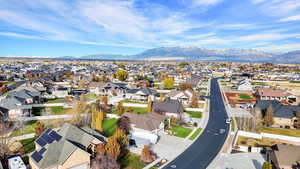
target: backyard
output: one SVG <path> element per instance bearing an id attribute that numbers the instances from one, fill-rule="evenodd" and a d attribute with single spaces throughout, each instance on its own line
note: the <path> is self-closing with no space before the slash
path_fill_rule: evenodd
<path id="1" fill-rule="evenodd" d="M 118 119 L 114 118 L 110 118 L 112 119 L 105 119 L 103 122 L 103 127 L 104 135 L 108 137 L 113 135 L 117 127 L 117 125 Z"/>
<path id="2" fill-rule="evenodd" d="M 21 140 L 20 142 L 23 146 L 20 151 L 20 152 L 29 153 L 33 152 L 35 149 L 35 143 L 34 145 L 35 138 L 28 138 L 30 139 Z"/>
<path id="3" fill-rule="evenodd" d="M 252 97 L 246 94 L 239 94 L 239 97 L 244 100 L 251 100 L 252 98 Z"/>
<path id="4" fill-rule="evenodd" d="M 62 106 L 52 106 L 54 107 L 50 107 L 52 114 L 57 115 L 67 114 L 67 111 L 71 109 L 69 108 L 65 108 Z"/>
<path id="5" fill-rule="evenodd" d="M 46 103 L 64 103 L 65 102 L 65 98 L 56 98 L 54 99 L 50 99 L 45 102 Z"/>
<path id="6" fill-rule="evenodd" d="M 148 113 L 147 108 L 145 107 L 125 107 L 125 111 L 131 113 L 141 114 L 145 114 Z"/>

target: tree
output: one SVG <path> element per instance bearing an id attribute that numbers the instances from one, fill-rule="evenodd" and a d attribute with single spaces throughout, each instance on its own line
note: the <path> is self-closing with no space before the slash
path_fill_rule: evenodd
<path id="1" fill-rule="evenodd" d="M 152 112 L 153 106 L 153 101 L 149 100 L 147 106 L 147 110 L 148 112 Z"/>
<path id="2" fill-rule="evenodd" d="M 123 105 L 122 102 L 120 102 L 118 103 L 116 109 L 117 107 L 117 113 L 120 117 L 123 113 L 124 115 L 125 109 Z"/>
<path id="3" fill-rule="evenodd" d="M 87 104 L 86 104 L 84 100 L 80 99 L 82 100 L 76 102 L 74 107 L 72 108 L 70 112 L 73 116 L 71 120 L 71 123 L 75 125 L 80 126 L 82 125 L 82 121 L 83 121 L 82 115 L 89 112 L 89 108 Z"/>
<path id="4" fill-rule="evenodd" d="M 264 162 L 262 168 L 263 169 L 272 169 L 272 164 L 269 162 Z"/>
<path id="5" fill-rule="evenodd" d="M 114 139 L 116 139 L 120 146 L 121 150 L 123 150 L 128 146 L 129 142 L 128 136 L 126 135 L 124 131 L 118 128 L 117 128 L 113 136 Z"/>
<path id="6" fill-rule="evenodd" d="M 173 127 L 177 125 L 177 118 L 175 116 L 171 116 L 170 121 L 170 125 Z"/>
<path id="7" fill-rule="evenodd" d="M 107 140 L 107 144 L 105 145 L 105 149 L 106 155 L 110 156 L 111 157 L 116 160 L 117 160 L 119 156 L 121 151 L 120 146 L 117 140 L 118 139 L 116 139 L 113 137 L 109 137 Z"/>
<path id="8" fill-rule="evenodd" d="M 268 107 L 265 115 L 264 118 L 265 125 L 270 126 L 274 124 L 273 113 L 273 108 L 271 103 L 269 106 L 270 107 Z"/>
<path id="9" fill-rule="evenodd" d="M 194 92 L 191 99 L 191 107 L 194 108 L 198 108 L 199 106 L 199 105 L 197 96 Z"/>
<path id="10" fill-rule="evenodd" d="M 96 130 L 100 132 L 103 132 L 103 128 L 102 126 L 103 124 L 104 114 L 101 110 L 98 105 L 94 104 L 93 104 L 91 108 L 92 116 L 92 120 L 91 127 Z"/>
<path id="11" fill-rule="evenodd" d="M 44 123 L 43 123 L 39 121 L 39 123 L 38 121 L 35 127 L 35 136 L 37 137 L 41 135 L 45 130 L 45 126 Z"/>
<path id="12" fill-rule="evenodd" d="M 102 101 L 104 105 L 108 105 L 108 96 L 103 96 L 101 97 L 101 101 Z"/>
<path id="13" fill-rule="evenodd" d="M 130 120 L 127 116 L 123 116 L 119 119 L 118 124 L 118 128 L 122 130 L 124 130 L 122 131 L 126 134 L 130 134 L 129 133 L 131 129 L 130 124 Z"/>
<path id="14" fill-rule="evenodd" d="M 105 144 L 103 143 L 99 143 L 101 144 L 97 144 L 95 148 L 95 152 L 98 153 L 105 153 Z"/>
<path id="15" fill-rule="evenodd" d="M 105 156 L 104 153 L 97 153 L 95 158 L 91 160 L 91 169 L 120 169 L 120 166 L 116 160 L 117 159 L 115 159 L 110 156 Z"/>
<path id="16" fill-rule="evenodd" d="M 193 88 L 191 84 L 187 83 L 181 83 L 179 87 L 179 89 L 183 91 L 186 90 L 192 90 Z"/>
<path id="17" fill-rule="evenodd" d="M 162 93 L 160 93 L 160 102 L 163 102 L 164 100 L 164 94 Z"/>
<path id="18" fill-rule="evenodd" d="M 174 87 L 174 79 L 170 77 L 168 77 L 164 79 L 164 88 L 167 89 L 173 89 Z"/>
<path id="19" fill-rule="evenodd" d="M 121 69 L 117 71 L 115 75 L 116 78 L 121 81 L 125 81 L 128 77 L 128 72 L 125 70 Z"/>
<path id="20" fill-rule="evenodd" d="M 142 150 L 141 158 L 140 158 L 142 162 L 146 163 L 150 163 L 154 161 L 155 159 L 155 158 L 151 151 L 150 150 L 149 146 L 147 146 L 145 145 Z"/>

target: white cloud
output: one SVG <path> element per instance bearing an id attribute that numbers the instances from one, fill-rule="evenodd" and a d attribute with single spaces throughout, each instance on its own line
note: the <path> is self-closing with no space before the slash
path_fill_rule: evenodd
<path id="1" fill-rule="evenodd" d="M 245 36 L 241 36 L 237 38 L 235 38 L 235 40 L 240 41 L 271 41 L 280 40 L 288 38 L 299 38 L 300 36 L 300 34 L 285 34 L 269 33 L 264 33 L 266 34 L 260 33 L 262 34 L 254 34 Z"/>
<path id="2" fill-rule="evenodd" d="M 29 35 L 22 34 L 11 32 L 0 32 L 0 36 L 7 36 L 20 38 L 31 39 L 36 39 L 45 40 L 45 38 L 37 36 Z"/>
<path id="3" fill-rule="evenodd" d="M 199 5 L 197 6 L 206 5 L 214 5 L 223 1 L 224 0 L 193 0 L 194 5 Z"/>
<path id="4" fill-rule="evenodd" d="M 299 21 L 300 19 L 300 13 L 299 15 L 295 15 L 280 19 L 281 22 L 296 21 Z"/>

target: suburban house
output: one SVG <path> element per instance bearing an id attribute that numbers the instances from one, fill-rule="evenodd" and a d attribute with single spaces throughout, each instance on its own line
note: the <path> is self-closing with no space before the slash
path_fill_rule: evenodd
<path id="1" fill-rule="evenodd" d="M 158 140 L 158 135 L 162 132 L 164 131 L 164 123 L 166 119 L 166 116 L 158 113 L 151 112 L 147 114 L 139 114 L 129 113 L 125 112 L 122 116 L 127 116 L 130 120 L 132 130 L 130 139 L 135 143 L 133 144 L 139 147 L 143 147 L 145 145 L 155 144 Z"/>
<path id="2" fill-rule="evenodd" d="M 179 100 L 174 100 L 169 98 L 165 98 L 163 102 L 158 101 L 154 101 L 152 111 L 158 113 L 162 113 L 169 117 L 171 117 L 172 116 L 177 118 L 178 119 L 183 119 L 184 115 L 184 108 L 182 104 Z"/>
<path id="3" fill-rule="evenodd" d="M 99 134 L 90 128 L 86 127 L 79 128 L 68 123 L 66 123 L 57 131 L 50 129 L 46 130 L 42 135 L 35 140 L 35 144 L 36 150 L 30 155 L 29 160 L 32 169 L 54 169 L 52 168 L 61 169 L 90 169 L 90 157 L 94 155 L 94 149 L 97 144 L 101 144 L 105 141 L 105 137 Z"/>
<path id="4" fill-rule="evenodd" d="M 37 90 L 31 87 L 21 87 L 17 89 L 19 90 L 13 91 L 8 92 L 7 96 L 10 97 L 14 97 L 18 99 L 23 101 L 28 104 L 40 103 L 42 102 L 42 98 L 41 93 Z"/>
<path id="5" fill-rule="evenodd" d="M 178 100 L 185 105 L 187 105 L 191 103 L 193 94 L 192 91 L 188 90 L 182 91 L 176 90 L 171 91 L 170 93 L 166 94 L 165 98 L 166 97 L 168 97 L 174 100 Z"/>
<path id="6" fill-rule="evenodd" d="M 295 128 L 295 123 L 298 123 L 298 118 L 296 117 L 296 113 L 299 112 L 300 112 L 300 106 L 296 106 L 284 105 L 279 102 L 280 101 L 274 100 L 258 100 L 254 106 L 254 114 L 258 121 L 263 119 L 262 118 L 266 113 L 269 107 L 272 106 L 273 111 L 273 115 L 274 123 L 272 126 L 273 127 L 288 128 Z"/>
<path id="7" fill-rule="evenodd" d="M 154 100 L 155 96 L 155 95 L 159 94 L 154 90 L 150 89 L 150 88 L 143 87 L 141 88 L 135 89 L 131 89 L 127 90 L 126 95 L 126 99 L 134 100 L 139 101 L 148 101 L 148 99 L 153 100 Z"/>
<path id="8" fill-rule="evenodd" d="M 267 88 L 262 88 L 257 90 L 256 95 L 260 100 L 272 100 L 285 101 L 291 103 L 293 103 L 297 101 L 297 97 L 290 93 L 284 90 L 278 89 L 275 90 Z"/>
<path id="9" fill-rule="evenodd" d="M 66 87 L 58 87 L 56 88 L 52 91 L 52 95 L 55 97 L 60 98 L 65 97 L 69 95 L 69 89 Z"/>
<path id="10" fill-rule="evenodd" d="M 9 97 L 11 98 L 6 98 L 1 100 L 0 103 L 0 116 L 2 119 L 13 118 L 28 116 L 32 115 L 31 114 L 32 106 L 25 103 L 25 101 L 23 101 L 15 97 Z"/>
<path id="11" fill-rule="evenodd" d="M 267 160 L 270 161 L 273 166 L 273 168 L 278 169 L 295 169 L 300 168 L 300 146 L 290 145 L 278 144 L 268 148 L 267 155 Z"/>
<path id="12" fill-rule="evenodd" d="M 246 79 L 239 81 L 239 83 L 237 85 L 237 90 L 246 91 L 253 91 L 253 85 L 252 87 L 250 79 Z"/>
<path id="13" fill-rule="evenodd" d="M 193 74 L 188 78 L 187 78 L 185 82 L 186 84 L 190 84 L 194 89 L 197 88 L 201 81 L 201 76 Z"/>
<path id="14" fill-rule="evenodd" d="M 125 95 L 127 89 L 126 84 L 122 83 L 115 83 L 109 82 L 105 83 L 101 82 L 92 82 L 89 84 L 89 88 L 90 92 L 99 95 L 117 96 L 121 96 Z"/>

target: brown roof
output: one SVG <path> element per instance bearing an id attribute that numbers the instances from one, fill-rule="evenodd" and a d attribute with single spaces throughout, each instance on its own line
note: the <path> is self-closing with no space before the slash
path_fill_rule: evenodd
<path id="1" fill-rule="evenodd" d="M 278 143 L 277 148 L 276 146 L 277 150 L 273 148 L 274 152 L 278 162 L 279 166 L 291 166 L 295 164 L 297 163 L 295 162 L 300 162 L 300 146 L 289 145 L 279 144 Z"/>
<path id="2" fill-rule="evenodd" d="M 258 89 L 258 94 L 261 96 L 265 96 L 280 97 L 286 97 L 292 95 L 292 94 L 284 90 L 282 90 L 278 89 L 278 90 L 269 89 L 263 88 L 265 89 Z"/>
<path id="3" fill-rule="evenodd" d="M 129 118 L 131 123 L 135 125 L 136 128 L 144 129 L 147 130 L 152 131 L 159 128 L 159 125 L 165 120 L 165 116 L 157 113 L 151 112 L 147 114 L 141 114 L 127 113 L 127 112 L 122 115 L 123 116 L 125 116 Z"/>

